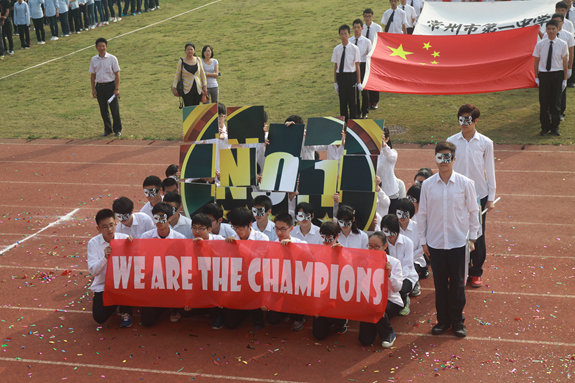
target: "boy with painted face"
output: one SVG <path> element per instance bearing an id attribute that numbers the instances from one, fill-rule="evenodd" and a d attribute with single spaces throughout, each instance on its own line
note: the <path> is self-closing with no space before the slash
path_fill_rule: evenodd
<path id="1" fill-rule="evenodd" d="M 182 210 L 181 202 L 182 204 L 181 196 L 176 192 L 168 192 L 164 197 L 163 202 L 171 206 L 173 213 L 169 220 L 170 228 L 179 233 L 183 235 L 185 238 L 192 239 L 194 238 L 192 230 L 192 220 L 180 214 Z M 173 181 L 170 177 L 169 179 Z"/>
<path id="2" fill-rule="evenodd" d="M 292 238 L 296 238 L 306 242 L 309 244 L 322 244 L 323 242 L 321 238 L 318 226 L 312 224 L 312 220 L 314 219 L 314 214 L 313 207 L 309 203 L 301 202 L 295 208 L 297 224 L 291 233 Z"/>
<path id="3" fill-rule="evenodd" d="M 163 200 L 163 197 L 160 192 L 162 187 L 162 182 L 159 177 L 155 176 L 148 176 L 143 183 L 144 194 L 148 202 L 144 205 L 140 211 L 146 214 L 153 219 L 153 215 L 152 210 L 155 205 Z"/>
<path id="4" fill-rule="evenodd" d="M 368 235 L 359 229 L 355 221 L 355 212 L 350 206 L 344 205 L 340 205 L 337 212 L 335 220 L 338 223 L 341 229 L 341 235 L 339 237 L 339 242 L 345 247 L 360 249 L 367 249 L 368 239 Z"/>
<path id="5" fill-rule="evenodd" d="M 417 215 L 419 208 L 419 201 L 421 190 L 421 185 L 413 184 L 409 189 L 406 195 L 406 198 L 410 200 L 413 204 L 415 209 L 415 213 L 414 214 L 411 218 L 412 221 L 417 222 Z"/>
<path id="6" fill-rule="evenodd" d="M 434 273 L 435 297 L 438 323 L 432 329 L 432 335 L 440 335 L 453 326 L 456 336 L 465 337 L 467 333 L 464 323 L 463 311 L 465 306 L 465 268 L 467 239 L 469 235 L 469 250 L 473 251 L 480 226 L 478 216 L 479 210 L 474 182 L 453 170 L 456 148 L 454 144 L 445 141 L 436 145 L 435 152 L 439 172 L 428 179 L 422 184 L 418 216 L 418 232 L 424 253 L 428 256 Z"/>
<path id="7" fill-rule="evenodd" d="M 389 252 L 389 256 L 396 258 L 401 262 L 403 278 L 402 286 L 400 293 L 404 306 L 398 315 L 405 316 L 410 313 L 410 300 L 408 294 L 413 290 L 413 286 L 418 282 L 418 275 L 414 268 L 413 253 L 413 242 L 408 238 L 398 232 L 400 231 L 399 220 L 395 214 L 388 214 L 382 218 L 381 228 L 387 239 Z"/>
<path id="8" fill-rule="evenodd" d="M 89 241 L 87 247 L 87 259 L 89 271 L 94 278 L 90 289 L 94 292 L 93 303 L 93 318 L 97 323 L 102 324 L 106 322 L 110 316 L 114 314 L 118 306 L 104 306 L 103 297 L 106 276 L 107 262 L 112 249 L 109 242 L 113 239 L 132 239 L 129 235 L 115 232 L 116 226 L 116 222 L 114 212 L 109 209 L 102 209 L 96 215 L 95 220 L 97 225 L 97 229 L 100 234 Z M 122 319 L 120 327 L 130 327 L 132 324 L 132 307 L 120 306 L 119 310 L 122 314 Z"/>
<path id="9" fill-rule="evenodd" d="M 154 229 L 155 225 L 153 220 L 146 214 L 142 212 L 133 213 L 134 206 L 132 201 L 126 197 L 121 197 L 114 201 L 112 207 L 117 219 L 116 233 L 122 233 L 138 239 L 146 232 Z"/>
<path id="10" fill-rule="evenodd" d="M 414 267 L 420 279 L 429 277 L 428 266 L 428 262 L 419 241 L 419 237 L 417 227 L 417 222 L 413 221 L 409 218 L 415 214 L 415 208 L 413 203 L 408 198 L 398 200 L 396 208 L 396 215 L 399 221 L 399 233 L 410 239 L 413 243 L 413 251 Z M 415 284 L 413 289 L 410 294 L 412 297 L 420 295 L 420 285 L 418 280 Z"/>
<path id="11" fill-rule="evenodd" d="M 252 229 L 260 232 L 264 234 L 272 241 L 277 240 L 277 236 L 274 230 L 274 225 L 268 218 L 271 213 L 272 205 L 272 201 L 267 195 L 261 195 L 254 198 L 252 206 L 252 213 L 255 220 L 252 225 Z"/>
<path id="12" fill-rule="evenodd" d="M 223 219 L 223 209 L 219 206 L 214 203 L 209 203 L 203 207 L 202 212 L 210 218 L 212 222 L 212 234 L 221 236 L 225 238 L 229 237 L 234 236 L 235 232 L 230 224 L 226 223 L 222 223 Z"/>

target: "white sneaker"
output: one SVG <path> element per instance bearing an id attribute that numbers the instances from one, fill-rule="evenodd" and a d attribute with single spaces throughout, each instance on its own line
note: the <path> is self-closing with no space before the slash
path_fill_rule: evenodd
<path id="1" fill-rule="evenodd" d="M 109 25 L 109 21 L 107 21 L 106 20 L 105 25 Z"/>
<path id="2" fill-rule="evenodd" d="M 156 9 L 160 10 L 161 9 L 160 6 L 157 6 Z"/>
<path id="3" fill-rule="evenodd" d="M 87 27 L 83 30 L 88 31 L 89 29 L 89 27 Z"/>
<path id="4" fill-rule="evenodd" d="M 38 45 L 42 45 L 42 41 L 38 41 L 37 44 Z"/>
<path id="5" fill-rule="evenodd" d="M 116 16 L 113 20 L 113 22 L 117 22 L 118 20 L 118 19 Z"/>
<path id="6" fill-rule="evenodd" d="M 54 40 L 58 40 L 60 39 L 56 36 L 55 36 L 51 39 Z"/>
<path id="7" fill-rule="evenodd" d="M 155 7 L 153 7 L 149 10 L 152 11 L 156 10 L 155 9 Z"/>
<path id="8" fill-rule="evenodd" d="M 80 34 L 82 32 L 78 31 L 77 30 L 76 34 Z"/>

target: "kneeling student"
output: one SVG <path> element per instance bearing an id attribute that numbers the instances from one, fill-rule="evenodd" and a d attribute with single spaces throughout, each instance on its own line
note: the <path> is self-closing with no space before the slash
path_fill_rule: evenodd
<path id="1" fill-rule="evenodd" d="M 186 237 L 184 238 L 193 239 L 194 237 L 192 231 L 192 220 L 186 217 L 181 214 L 182 208 L 182 200 L 180 195 L 176 192 L 169 192 L 165 194 L 163 202 L 171 206 L 173 211 L 173 214 L 169 221 L 171 229 L 178 232 Z"/>
<path id="2" fill-rule="evenodd" d="M 325 339 L 329 334 L 331 327 L 334 326 L 337 333 L 340 334 L 347 332 L 347 319 L 332 318 L 315 315 L 312 326 L 312 332 L 314 337 L 319 340 Z M 320 228 L 320 233 L 324 245 L 328 245 L 332 247 L 343 247 L 338 241 L 341 231 L 340 225 L 331 221 L 324 222 Z"/>
<path id="3" fill-rule="evenodd" d="M 142 212 L 133 213 L 134 206 L 133 202 L 127 197 L 121 197 L 113 202 L 112 208 L 118 221 L 116 228 L 116 233 L 122 233 L 130 236 L 136 239 L 138 239 L 146 232 L 154 229 L 155 226 L 153 220 L 146 214 Z"/>
<path id="4" fill-rule="evenodd" d="M 388 257 L 386 268 L 388 277 L 388 300 L 384 316 L 376 323 L 360 322 L 359 335 L 359 340 L 363 346 L 367 346 L 372 345 L 378 334 L 382 341 L 382 347 L 387 349 L 393 346 L 396 336 L 389 320 L 398 315 L 403 306 L 403 302 L 399 293 L 402 287 L 403 279 L 401 263 L 393 257 Z M 376 250 L 384 252 L 387 247 L 387 243 L 385 235 L 381 232 L 377 231 L 370 235 L 368 249 L 371 250 Z"/>
<path id="5" fill-rule="evenodd" d="M 90 288 L 94 293 L 93 302 L 93 318 L 97 323 L 102 324 L 106 322 L 111 315 L 115 313 L 118 306 L 104 306 L 103 299 L 103 294 L 105 283 L 107 264 L 108 258 L 111 252 L 110 240 L 115 239 L 133 239 L 128 235 L 115 232 L 116 224 L 115 216 L 113 211 L 109 209 L 102 209 L 96 215 L 95 220 L 97 225 L 97 229 L 100 234 L 89 241 L 87 247 L 87 260 L 90 274 L 94 277 L 92 284 Z M 122 319 L 120 327 L 130 327 L 132 324 L 132 307 L 120 306 L 119 310 L 122 314 Z"/>

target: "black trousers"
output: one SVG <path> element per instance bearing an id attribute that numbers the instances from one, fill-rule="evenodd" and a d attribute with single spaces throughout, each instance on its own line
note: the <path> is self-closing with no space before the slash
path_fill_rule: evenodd
<path id="1" fill-rule="evenodd" d="M 414 28 L 415 27 L 410 27 L 412 28 L 406 28 L 407 30 L 407 34 L 411 34 L 409 35 L 413 34 Z"/>
<path id="2" fill-rule="evenodd" d="M 136 11 L 136 1 L 134 0 L 125 0 L 124 5 L 123 13 L 124 15 L 128 15 L 128 9 L 130 6 L 130 13 L 135 13 Z"/>
<path id="3" fill-rule="evenodd" d="M 165 308 L 159 307 L 142 307 L 141 310 L 141 322 L 145 327 L 149 327 L 153 326 L 165 310 Z"/>
<path id="4" fill-rule="evenodd" d="M 379 101 L 380 97 L 379 92 L 377 91 L 369 91 L 368 90 L 369 94 L 370 105 L 377 105 Z"/>
<path id="5" fill-rule="evenodd" d="M 8 19 L 5 19 L 4 24 L 2 27 L 3 35 L 4 43 L 4 49 L 7 51 L 13 51 L 14 48 L 12 34 L 13 36 L 12 29 L 12 23 L 10 18 L 6 18 Z M 7 39 L 7 44 L 6 42 Z"/>
<path id="6" fill-rule="evenodd" d="M 187 93 L 185 93 L 183 97 L 184 105 L 187 106 L 199 105 L 201 102 L 201 93 L 198 94 L 198 93 L 195 81 L 194 80 L 191 90 Z"/>
<path id="7" fill-rule="evenodd" d="M 486 226 L 485 221 L 487 213 L 482 215 L 482 235 L 478 238 L 475 243 L 475 251 L 470 252 L 470 256 L 469 275 L 474 276 L 481 277 L 483 272 L 482 267 L 486 259 L 485 227 Z M 487 204 L 487 196 L 481 199 L 481 211 L 485 210 L 486 202 Z"/>
<path id="8" fill-rule="evenodd" d="M 3 29 L 0 25 L 0 56 L 4 56 L 4 55 L 5 50 L 4 45 Z"/>
<path id="9" fill-rule="evenodd" d="M 294 321 L 302 321 L 304 317 L 304 315 L 300 314 L 293 314 L 285 313 L 274 311 L 268 311 L 266 317 L 268 323 L 272 325 L 275 325 L 280 323 L 287 317 Z"/>
<path id="10" fill-rule="evenodd" d="M 33 22 L 36 34 L 37 39 L 38 43 L 40 41 L 45 41 L 45 34 L 43 22 L 43 18 L 38 18 L 40 19 L 33 19 Z"/>
<path id="11" fill-rule="evenodd" d="M 339 89 L 340 115 L 345 117 L 346 122 L 349 118 L 353 119 L 357 118 L 357 102 L 356 87 L 353 86 L 357 84 L 357 75 L 355 71 L 350 73 L 337 73 L 337 81 Z"/>
<path id="12" fill-rule="evenodd" d="M 360 322 L 359 335 L 359 340 L 362 345 L 367 346 L 373 344 L 377 336 L 382 340 L 386 339 L 393 331 L 390 320 L 397 316 L 402 307 L 388 300 L 384 316 L 376 323 Z"/>
<path id="13" fill-rule="evenodd" d="M 70 26 L 68 18 L 68 12 L 63 12 L 65 13 L 59 13 L 59 18 L 63 35 L 69 35 L 70 33 Z"/>
<path id="14" fill-rule="evenodd" d="M 88 19 L 87 8 L 86 4 L 82 4 L 84 5 L 79 5 L 79 18 L 80 30 L 83 30 L 84 28 L 88 28 L 90 24 Z"/>
<path id="15" fill-rule="evenodd" d="M 316 339 L 321 340 L 325 339 L 330 333 L 331 326 L 342 327 L 347 323 L 347 319 L 341 319 L 331 318 L 319 316 L 319 317 L 313 319 L 312 330 L 313 335 Z"/>
<path id="16" fill-rule="evenodd" d="M 436 249 L 429 247 L 431 268 L 433 269 L 433 275 L 435 290 L 435 296 L 437 316 L 438 323 L 453 326 L 462 325 L 464 321 L 463 310 L 466 302 L 465 293 L 465 260 L 466 262 L 465 245 L 463 247 L 445 250 L 441 249 Z"/>
<path id="17" fill-rule="evenodd" d="M 541 128 L 542 132 L 546 133 L 550 130 L 554 132 L 558 132 L 560 121 L 561 107 L 560 103 L 562 90 L 562 84 L 564 73 L 561 69 L 561 71 L 549 72 L 539 72 L 539 90 L 540 118 Z M 549 113 L 551 116 L 551 124 L 549 120 Z"/>
<path id="18" fill-rule="evenodd" d="M 137 0 L 136 3 L 137 5 L 136 12 L 141 13 L 142 0 Z"/>
<path id="19" fill-rule="evenodd" d="M 50 26 L 51 35 L 54 37 L 58 37 L 58 21 L 55 15 L 51 17 L 48 17 L 48 19 Z"/>
<path id="20" fill-rule="evenodd" d="M 223 322 L 225 327 L 230 329 L 234 329 L 238 327 L 244 320 L 251 316 L 254 322 L 264 322 L 264 317 L 262 309 L 246 310 L 231 309 L 223 308 Z"/>
<path id="21" fill-rule="evenodd" d="M 112 114 L 113 127 L 110 118 L 110 114 L 108 110 L 108 99 L 114 94 L 115 82 L 108 82 L 110 83 L 96 84 L 97 99 L 99 104 L 101 114 L 105 128 L 105 133 L 120 133 L 122 130 L 119 108 L 119 103 L 117 97 L 109 104 L 109 108 Z"/>
<path id="22" fill-rule="evenodd" d="M 27 25 L 18 25 L 18 31 L 21 43 L 22 48 L 26 47 L 30 47 L 30 39 L 29 26 Z"/>
<path id="23" fill-rule="evenodd" d="M 110 14 L 108 17 L 107 12 L 108 11 L 105 11 L 107 19 L 107 21 L 110 21 L 109 17 L 111 16 L 111 18 L 115 18 L 115 14 L 114 7 L 113 9 L 116 0 L 103 0 L 107 3 L 107 7 L 109 10 Z M 104 7 L 104 4 L 103 5 Z"/>
<path id="24" fill-rule="evenodd" d="M 566 93 L 567 89 L 566 89 L 562 92 L 561 99 L 561 115 L 565 115 L 566 105 Z"/>
<path id="25" fill-rule="evenodd" d="M 79 32 L 84 28 L 82 28 L 80 11 L 79 8 L 73 10 L 69 10 L 68 15 L 68 20 L 70 24 L 70 27 L 71 31 Z"/>
<path id="26" fill-rule="evenodd" d="M 357 112 L 357 116 L 364 115 L 368 115 L 369 99 L 369 91 L 365 90 L 360 92 L 356 87 Z M 366 63 L 360 63 L 360 73 L 362 84 L 364 79 L 366 68 Z M 359 96 L 361 92 L 361 97 Z"/>
<path id="27" fill-rule="evenodd" d="M 402 288 L 399 292 L 405 306 L 407 299 L 408 294 L 413 290 L 413 283 L 408 279 L 404 279 L 403 281 Z"/>
<path id="28" fill-rule="evenodd" d="M 103 292 L 95 292 L 93 299 L 93 308 L 92 310 L 94 319 L 97 323 L 102 324 L 106 322 L 109 318 L 109 317 L 115 313 L 118 306 L 115 305 L 111 306 L 104 306 L 103 299 Z M 119 309 L 120 313 L 127 313 L 132 315 L 132 307 L 126 306 L 120 306 Z"/>

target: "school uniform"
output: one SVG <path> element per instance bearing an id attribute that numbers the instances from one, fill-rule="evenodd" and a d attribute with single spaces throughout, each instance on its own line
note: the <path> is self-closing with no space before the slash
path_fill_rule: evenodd
<path id="1" fill-rule="evenodd" d="M 345 122 L 350 118 L 354 119 L 357 118 L 357 106 L 356 93 L 357 76 L 355 64 L 360 62 L 360 49 L 349 41 L 345 47 L 341 44 L 337 45 L 334 49 L 331 62 L 337 64 L 337 81 L 340 105 L 340 115 L 345 117 Z M 344 61 L 342 66 L 342 56 Z"/>
<path id="2" fill-rule="evenodd" d="M 159 229 L 155 228 L 142 234 L 141 239 L 186 239 L 186 237 L 182 234 L 174 230 L 170 230 L 168 235 L 164 238 L 163 238 L 158 234 L 158 230 Z"/>
<path id="3" fill-rule="evenodd" d="M 403 34 L 403 26 L 407 24 L 406 12 L 402 10 L 399 7 L 394 10 L 391 8 L 384 12 L 381 22 L 385 26 L 384 31 L 388 33 L 392 33 Z"/>
<path id="4" fill-rule="evenodd" d="M 404 11 L 406 15 L 406 25 L 407 33 L 409 34 L 413 34 L 415 23 L 414 19 L 415 20 L 417 19 L 417 15 L 416 11 L 414 7 L 408 4 L 404 5 L 398 4 L 398 8 Z"/>
<path id="5" fill-rule="evenodd" d="M 209 236 L 209 240 L 225 240 L 225 238 L 223 236 L 219 235 L 217 235 L 210 233 Z"/>
<path id="6" fill-rule="evenodd" d="M 132 226 L 128 227 L 121 222 L 118 223 L 116 229 L 116 233 L 122 233 L 130 236 L 135 239 L 139 239 L 146 232 L 154 229 L 155 225 L 154 221 L 146 214 L 141 212 L 137 212 L 132 214 Z"/>
<path id="7" fill-rule="evenodd" d="M 389 210 L 390 203 L 390 199 L 386 194 L 381 186 L 379 192 L 377 192 L 377 201 L 376 214 L 377 214 L 381 217 L 382 217 L 388 214 Z M 380 231 L 379 228 L 376 228 L 376 231 Z"/>
<path id="8" fill-rule="evenodd" d="M 368 242 L 369 242 L 367 234 L 359 229 L 359 233 L 355 233 L 351 230 L 350 233 L 347 237 L 342 233 L 339 235 L 338 242 L 342 244 L 343 248 L 344 247 L 359 249 L 367 249 Z"/>
<path id="9" fill-rule="evenodd" d="M 540 113 L 541 135 L 547 134 L 550 130 L 555 134 L 559 134 L 560 114 L 560 102 L 562 90 L 562 83 L 565 77 L 562 59 L 568 55 L 568 47 L 567 43 L 559 38 L 555 38 L 554 40 L 544 39 L 538 42 L 532 55 L 540 59 L 538 68 Z M 551 59 L 548 61 L 550 46 L 552 46 L 552 52 Z M 549 120 L 549 114 L 551 114 L 551 124 Z"/>
<path id="10" fill-rule="evenodd" d="M 298 238 L 296 238 L 290 235 L 290 239 L 292 243 L 307 244 L 307 242 Z M 273 241 L 276 242 L 281 242 L 278 237 Z"/>
<path id="11" fill-rule="evenodd" d="M 69 6 L 68 19 L 71 31 L 76 31 L 76 33 L 79 33 L 82 29 L 82 27 L 80 19 L 80 15 L 79 4 L 78 0 L 73 0 L 69 2 Z"/>
<path id="12" fill-rule="evenodd" d="M 466 302 L 465 295 L 465 269 L 467 236 L 469 232 L 469 239 L 475 241 L 480 227 L 478 217 L 478 208 L 474 182 L 454 170 L 446 184 L 441 178 L 438 172 L 422 183 L 418 214 L 417 219 L 420 244 L 427 244 L 430 254 L 430 262 L 434 275 L 435 297 L 438 323 L 443 325 L 462 326 L 464 321 L 463 311 Z"/>
<path id="13" fill-rule="evenodd" d="M 59 9 L 59 0 L 46 0 L 44 6 L 45 4 L 45 15 L 49 22 L 51 34 L 52 36 L 52 40 L 56 40 L 58 37 L 58 25 L 56 15 Z"/>
<path id="14" fill-rule="evenodd" d="M 226 238 L 237 235 L 236 234 L 231 225 L 226 223 L 221 223 L 220 225 L 220 229 L 218 235 L 219 235 L 225 238 Z"/>
<path id="15" fill-rule="evenodd" d="M 63 36 L 69 36 L 70 32 L 70 26 L 68 18 L 69 7 L 69 3 L 68 0 L 59 0 L 59 7 L 58 5 L 59 13 L 59 19 L 61 24 L 61 28 L 63 33 Z"/>
<path id="16" fill-rule="evenodd" d="M 561 31 L 557 32 L 557 38 L 561 39 L 567 43 L 568 49 L 575 46 L 575 38 L 572 31 L 570 32 L 566 30 L 562 27 Z M 564 116 L 566 108 L 566 89 L 562 91 L 560 103 L 560 107 L 561 115 Z M 545 33 L 542 39 L 548 38 L 547 34 Z M 568 21 L 570 20 L 565 20 Z"/>
<path id="17" fill-rule="evenodd" d="M 407 296 L 412 290 L 419 279 L 414 267 L 414 261 L 413 254 L 414 247 L 413 243 L 409 238 L 402 234 L 398 234 L 395 245 L 388 241 L 389 255 L 399 260 L 402 265 L 402 271 L 404 278 L 402 288 L 400 293 L 404 303 L 406 302 Z"/>
<path id="18" fill-rule="evenodd" d="M 107 265 L 108 260 L 105 256 L 105 248 L 111 245 L 104 239 L 102 234 L 101 234 L 89 240 L 87 247 L 87 259 L 89 271 L 93 278 L 90 288 L 94 293 L 93 302 L 93 318 L 97 323 L 102 324 L 106 322 L 110 316 L 114 314 L 118 306 L 104 306 L 103 299 L 103 293 L 105 284 Z M 127 306 L 120 306 L 120 312 L 125 313 L 132 314 L 132 308 Z M 120 233 L 114 233 L 114 239 L 127 239 L 128 235 Z"/>
<path id="19" fill-rule="evenodd" d="M 305 236 L 301 231 L 301 226 L 295 226 L 291 233 L 291 237 L 297 239 L 307 242 L 309 244 L 324 244 L 320 234 L 320 229 L 318 226 L 311 224 L 310 230 Z"/>
<path id="20" fill-rule="evenodd" d="M 359 38 L 354 36 L 348 40 L 358 47 L 360 51 L 360 66 L 361 80 L 363 84 L 363 82 L 366 70 L 366 64 L 367 56 L 371 50 L 372 45 L 370 40 L 366 38 L 361 34 Z M 360 93 L 356 88 L 357 109 L 357 113 L 358 117 L 367 116 L 368 112 L 369 102 L 369 91 L 363 89 Z"/>
<path id="21" fill-rule="evenodd" d="M 395 165 L 397 161 L 397 151 L 387 145 L 382 148 L 380 154 L 378 157 L 376 174 L 381 178 L 382 186 L 381 186 L 385 193 L 390 199 L 389 211 L 393 213 L 396 211 L 395 207 L 399 194 L 399 190 L 394 172 Z"/>
<path id="22" fill-rule="evenodd" d="M 174 226 L 170 225 L 171 229 L 181 234 L 186 238 L 191 239 L 195 238 L 194 237 L 192 233 L 192 221 L 191 219 L 180 214 L 178 220 Z"/>
<path id="23" fill-rule="evenodd" d="M 30 18 L 30 13 L 28 5 L 26 2 L 22 1 L 22 3 L 16 2 L 14 5 L 14 24 L 16 25 L 19 35 L 22 49 L 30 47 L 30 36 L 29 32 Z"/>
<path id="24" fill-rule="evenodd" d="M 424 4 L 424 0 L 408 0 L 407 3 L 408 4 L 413 7 L 416 12 L 416 19 L 418 19 L 420 15 Z"/>
<path id="25" fill-rule="evenodd" d="M 496 192 L 496 183 L 494 163 L 494 152 L 493 141 L 484 135 L 476 132 L 469 142 L 464 138 L 461 132 L 448 138 L 447 141 L 456 145 L 456 152 L 455 156 L 457 160 L 453 164 L 453 170 L 469 178 L 474 181 L 476 193 L 480 199 L 481 211 L 485 210 L 487 201 L 494 201 Z M 475 243 L 475 250 L 470 253 L 470 260 L 469 275 L 474 276 L 481 277 L 483 272 L 482 267 L 486 258 L 485 229 L 485 225 L 486 213 L 481 216 L 481 230 Z"/>
<path id="26" fill-rule="evenodd" d="M 109 134 L 114 133 L 121 134 L 122 128 L 119 107 L 118 97 L 115 97 L 109 104 L 108 101 L 114 94 L 116 88 L 115 79 L 115 73 L 119 72 L 120 68 L 116 57 L 106 52 L 103 58 L 98 54 L 92 57 L 89 68 L 89 72 L 95 75 L 95 88 L 101 115 L 105 129 L 104 133 Z M 110 120 L 110 114 L 108 111 L 108 106 L 112 115 L 113 123 Z"/>
<path id="27" fill-rule="evenodd" d="M 45 42 L 44 19 L 44 13 L 42 9 L 42 5 L 44 4 L 44 0 L 29 0 L 28 3 L 30 11 L 30 17 L 32 18 L 35 30 L 38 43 Z"/>
<path id="28" fill-rule="evenodd" d="M 420 275 L 428 270 L 427 261 L 422 247 L 420 243 L 418 231 L 417 226 L 417 222 L 410 220 L 405 230 L 400 227 L 400 233 L 411 240 L 413 244 L 413 257 L 414 267 L 418 275 Z"/>
<path id="29" fill-rule="evenodd" d="M 372 24 L 368 26 L 365 23 L 363 26 L 362 35 L 370 40 L 373 46 L 376 35 L 380 32 L 383 32 L 383 28 L 379 24 L 372 22 Z M 369 97 L 369 109 L 377 109 L 377 105 L 379 101 L 379 91 L 368 91 Z"/>
<path id="30" fill-rule="evenodd" d="M 153 217 L 154 218 L 152 213 L 153 207 L 149 201 L 141 208 L 140 212 L 147 214 L 153 221 Z M 163 195 L 162 197 L 162 202 L 163 200 Z M 158 192 L 159 194 L 159 191 Z"/>
<path id="31" fill-rule="evenodd" d="M 259 229 L 257 225 L 257 221 L 254 221 L 251 226 L 253 230 L 252 231 L 260 232 L 266 235 L 270 241 L 274 241 L 277 240 L 277 236 L 275 232 L 275 225 L 272 221 L 268 220 L 266 227 L 263 231 Z"/>

